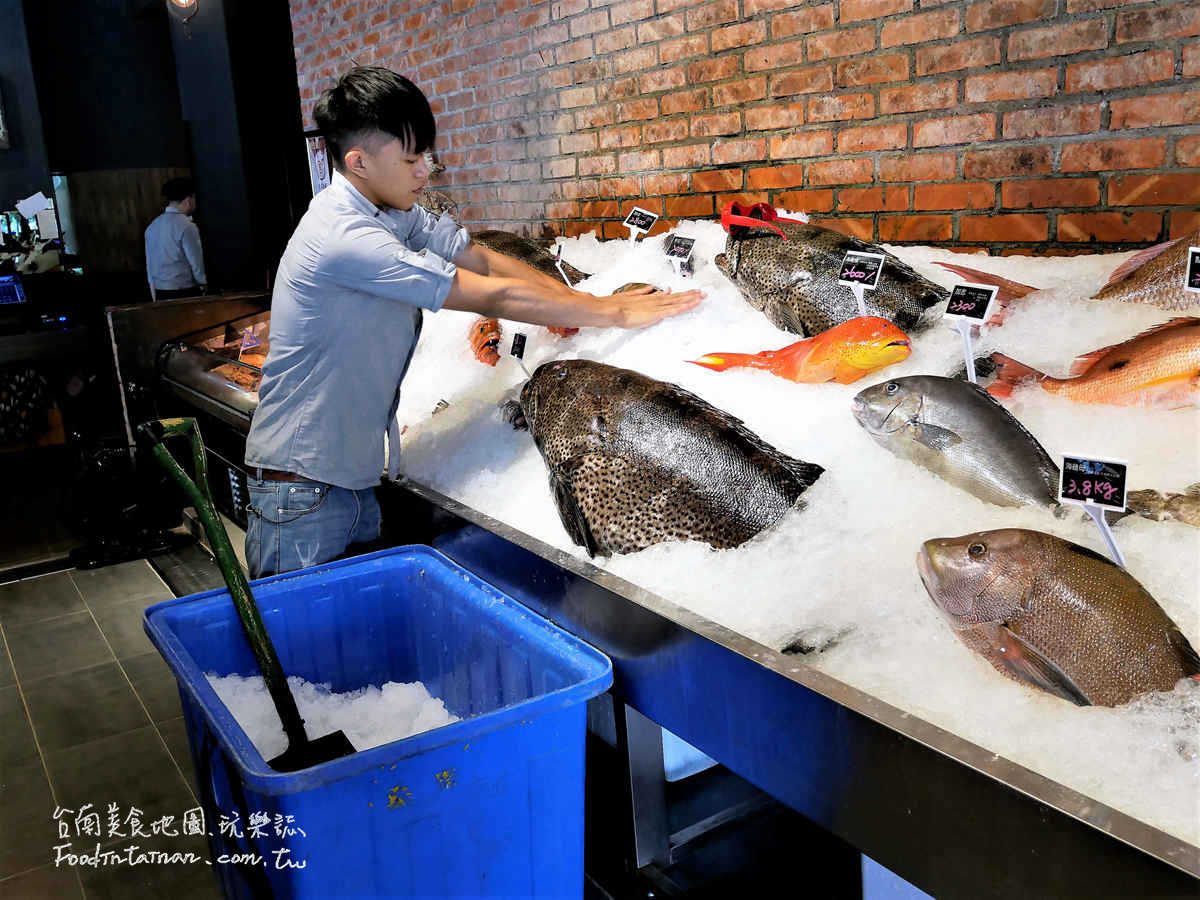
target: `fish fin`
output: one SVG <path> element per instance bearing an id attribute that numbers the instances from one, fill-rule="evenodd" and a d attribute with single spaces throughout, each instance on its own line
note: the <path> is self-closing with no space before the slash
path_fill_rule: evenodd
<path id="1" fill-rule="evenodd" d="M 996 381 L 987 388 L 987 393 L 994 398 L 1011 396 L 1013 388 L 1016 384 L 1025 379 L 1030 378 L 1041 380 L 1046 378 L 1045 374 L 1033 368 L 1000 353 L 992 353 L 991 357 L 996 366 Z"/>
<path id="2" fill-rule="evenodd" d="M 1107 291 L 1128 278 L 1139 269 L 1180 241 L 1180 238 L 1149 247 L 1135 254 L 1115 269 L 1111 274 L 1107 282 L 1102 286 L 1093 299 L 1098 299 Z"/>
<path id="3" fill-rule="evenodd" d="M 500 409 L 501 418 L 516 430 L 529 430 L 529 426 L 522 406 L 518 400 L 510 400 L 501 404 Z"/>
<path id="4" fill-rule="evenodd" d="M 582 464 L 582 458 L 574 457 L 551 469 L 549 475 L 550 485 L 562 523 L 572 540 L 584 548 L 590 557 L 595 558 L 599 548 L 586 517 L 578 502 L 574 488 L 574 476 Z"/>
<path id="5" fill-rule="evenodd" d="M 1186 674 L 1193 677 L 1200 675 L 1200 656 L 1190 643 L 1184 634 L 1176 627 L 1172 626 L 1168 635 L 1168 639 L 1179 655 L 1183 664 L 1183 668 Z"/>
<path id="6" fill-rule="evenodd" d="M 794 476 L 807 488 L 817 481 L 825 470 L 822 466 L 780 454 L 783 467 Z"/>
<path id="7" fill-rule="evenodd" d="M 751 354 L 729 353 L 719 353 L 706 354 L 695 360 L 687 360 L 685 361 L 715 371 L 721 372 L 731 368 L 742 367 L 747 367 L 752 364 L 748 361 L 754 358 Z"/>
<path id="8" fill-rule="evenodd" d="M 1200 482 L 1187 486 L 1182 493 L 1189 496 L 1195 496 L 1200 497 Z"/>
<path id="9" fill-rule="evenodd" d="M 951 263 L 939 262 L 939 266 L 973 282 L 998 287 L 996 301 L 1006 305 L 1011 301 L 1035 292 L 1041 289 L 975 269 Z"/>
<path id="10" fill-rule="evenodd" d="M 914 425 L 916 441 L 936 451 L 943 452 L 963 442 L 961 437 L 951 430 L 927 423 L 917 422 Z"/>
<path id="11" fill-rule="evenodd" d="M 1004 623 L 990 623 L 981 627 L 995 651 L 991 658 L 997 666 L 1018 680 L 1032 684 L 1052 694 L 1081 706 L 1092 706 L 1090 699 L 1060 667 L 1023 639 Z"/>
<path id="12" fill-rule="evenodd" d="M 868 371 L 857 367 L 845 365 L 838 367 L 832 380 L 839 384 L 850 384 L 862 378 Z"/>
<path id="13" fill-rule="evenodd" d="M 1109 345 L 1076 357 L 1072 362 L 1069 373 L 1070 378 L 1084 374 L 1101 357 L 1123 344 L 1173 328 L 1195 324 L 1200 324 L 1200 318 L 1194 317 L 1175 317 L 1145 330 L 1116 344 Z"/>
<path id="14" fill-rule="evenodd" d="M 777 327 L 783 330 L 806 337 L 811 336 L 794 308 L 782 302 L 773 300 L 767 302 L 763 309 L 764 315 Z"/>

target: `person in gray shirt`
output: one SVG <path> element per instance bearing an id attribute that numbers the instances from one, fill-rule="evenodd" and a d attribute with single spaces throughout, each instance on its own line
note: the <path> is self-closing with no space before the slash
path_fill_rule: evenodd
<path id="1" fill-rule="evenodd" d="M 345 73 L 319 99 L 313 112 L 336 168 L 330 185 L 315 196 L 284 251 L 273 289 L 269 348 L 244 460 L 250 472 L 246 557 L 252 578 L 337 559 L 350 546 L 375 540 L 380 534 L 380 511 L 374 491 L 384 467 L 383 436 L 388 435 L 387 477 L 399 478 L 399 431 L 395 419 L 400 389 L 420 334 L 423 311 L 461 310 L 540 325 L 563 327 L 598 326 L 640 328 L 694 307 L 703 295 L 698 291 L 667 293 L 647 289 L 602 298 L 575 290 L 523 263 L 475 244 L 448 213 L 437 218 L 416 203 L 430 173 L 425 152 L 433 148 L 436 131 L 433 114 L 423 93 L 409 80 L 382 67 L 359 67 Z"/>
<path id="2" fill-rule="evenodd" d="M 145 230 L 145 249 L 147 273 L 152 299 L 161 300 L 197 295 L 206 291 L 207 283 L 199 230 L 190 217 L 194 214 L 196 207 L 195 184 L 192 178 L 172 178 L 163 185 L 162 193 L 168 203 L 165 209 Z"/>

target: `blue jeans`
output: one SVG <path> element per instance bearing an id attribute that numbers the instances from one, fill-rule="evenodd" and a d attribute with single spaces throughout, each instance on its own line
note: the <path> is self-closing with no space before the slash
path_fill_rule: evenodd
<path id="1" fill-rule="evenodd" d="M 290 571 L 330 561 L 342 555 L 349 545 L 372 541 L 380 536 L 381 514 L 373 487 L 355 491 L 312 481 L 283 482 L 257 479 L 251 476 L 247 480 L 250 501 L 247 509 L 248 525 L 245 544 L 247 562 L 251 578 Z"/>

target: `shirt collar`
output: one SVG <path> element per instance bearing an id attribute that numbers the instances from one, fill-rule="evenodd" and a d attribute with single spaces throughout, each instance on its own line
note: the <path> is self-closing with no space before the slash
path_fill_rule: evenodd
<path id="1" fill-rule="evenodd" d="M 383 211 L 372 203 L 338 171 L 334 170 L 328 190 L 336 188 L 344 198 L 346 198 L 355 209 L 371 217 L 377 217 Z"/>

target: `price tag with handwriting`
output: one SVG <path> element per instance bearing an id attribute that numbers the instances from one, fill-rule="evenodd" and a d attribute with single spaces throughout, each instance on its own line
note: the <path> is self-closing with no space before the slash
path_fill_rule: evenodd
<path id="1" fill-rule="evenodd" d="M 885 258 L 883 254 L 871 253 L 851 250 L 847 252 L 841 265 L 838 278 L 838 283 L 845 286 L 858 287 L 872 290 L 876 288 L 881 274 Z"/>
<path id="2" fill-rule="evenodd" d="M 952 319 L 963 319 L 978 323 L 986 322 L 989 317 L 992 305 L 998 292 L 998 287 L 994 286 L 969 283 L 960 283 L 953 287 L 944 317 Z"/>
<path id="3" fill-rule="evenodd" d="M 640 207 L 635 206 L 627 216 L 624 222 L 625 227 L 630 229 L 632 239 L 638 233 L 647 233 L 659 219 L 659 215 Z"/>
<path id="4" fill-rule="evenodd" d="M 1188 252 L 1188 259 L 1185 285 L 1185 289 L 1191 292 L 1200 293 L 1200 246 L 1190 246 Z"/>
<path id="5" fill-rule="evenodd" d="M 673 261 L 683 262 L 689 260 L 692 254 L 695 239 L 682 237 L 677 235 L 673 235 L 666 245 L 665 250 L 667 257 Z"/>
<path id="6" fill-rule="evenodd" d="M 1060 501 L 1081 504 L 1090 504 L 1116 510 L 1125 510 L 1126 492 L 1127 463 L 1121 461 L 1099 460 L 1078 456 L 1064 456 L 1061 470 L 1059 496 Z"/>
<path id="7" fill-rule="evenodd" d="M 518 359 L 522 359 L 526 344 L 526 334 L 518 332 L 514 334 L 511 349 L 511 355 Z"/>

